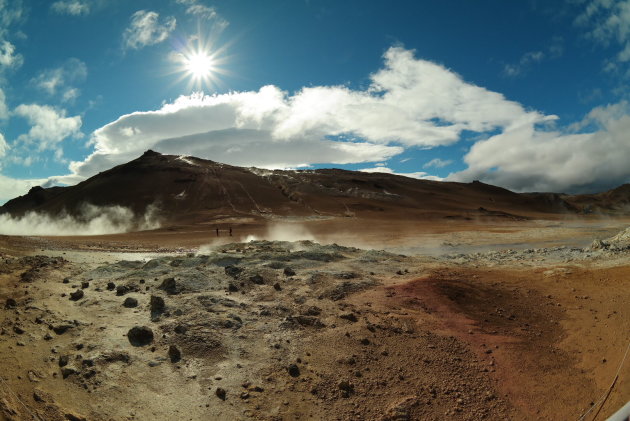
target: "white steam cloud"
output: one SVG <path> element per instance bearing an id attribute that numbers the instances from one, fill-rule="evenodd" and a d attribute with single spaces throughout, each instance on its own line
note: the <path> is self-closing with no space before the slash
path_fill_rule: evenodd
<path id="1" fill-rule="evenodd" d="M 148 206 L 144 214 L 137 216 L 128 208 L 120 206 L 108 206 L 100 207 L 86 203 L 81 209 L 81 214 L 77 217 L 64 213 L 58 216 L 51 216 L 43 213 L 29 212 L 21 217 L 13 217 L 7 214 L 0 215 L 0 234 L 7 235 L 70 236 L 103 235 L 155 229 L 160 227 L 157 207 L 153 205 Z"/>

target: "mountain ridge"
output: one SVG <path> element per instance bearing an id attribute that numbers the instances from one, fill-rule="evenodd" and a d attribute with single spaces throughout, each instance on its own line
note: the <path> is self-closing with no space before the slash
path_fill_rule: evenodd
<path id="1" fill-rule="evenodd" d="M 598 212 L 612 214 L 626 214 L 630 206 L 630 185 L 626 184 L 609 191 L 590 195 L 569 195 L 558 193 L 516 193 L 506 189 L 476 181 L 465 183 L 423 180 L 385 173 L 369 173 L 338 169 L 296 170 L 269 170 L 234 166 L 189 156 L 165 155 L 149 150 L 140 157 L 102 172 L 73 186 L 44 188 L 35 186 L 25 195 L 10 200 L 0 207 L 0 213 L 18 217 L 30 212 L 39 212 L 54 215 L 63 213 L 78 216 L 83 205 L 128 207 L 139 215 L 150 205 L 157 205 L 167 223 L 198 223 L 226 216 L 247 216 L 256 218 L 283 217 L 356 217 L 375 218 L 400 217 L 412 219 L 433 218 L 500 218 L 516 219 L 547 214 L 580 214 Z"/>

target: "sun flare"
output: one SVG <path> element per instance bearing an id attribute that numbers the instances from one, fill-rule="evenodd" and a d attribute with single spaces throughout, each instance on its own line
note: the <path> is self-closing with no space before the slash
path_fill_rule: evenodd
<path id="1" fill-rule="evenodd" d="M 213 62 L 212 57 L 207 54 L 203 52 L 197 52 L 190 55 L 184 59 L 184 65 L 187 72 L 191 74 L 195 78 L 200 79 L 205 78 L 211 75 L 213 66 Z"/>

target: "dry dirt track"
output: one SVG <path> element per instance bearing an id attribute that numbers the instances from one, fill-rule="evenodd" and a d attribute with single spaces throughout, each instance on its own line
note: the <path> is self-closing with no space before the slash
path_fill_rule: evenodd
<path id="1" fill-rule="evenodd" d="M 158 248 L 191 250 L 208 239 L 208 230 L 198 234 L 172 234 L 168 243 L 160 233 L 89 239 L 4 239 L 0 281 L 0 349 L 1 383 L 0 419 L 100 420 L 137 419 L 330 419 L 353 420 L 458 419 L 575 420 L 608 389 L 630 337 L 630 269 L 627 252 L 600 257 L 576 251 L 523 252 L 443 257 L 407 256 L 332 246 L 292 245 L 265 242 L 218 247 L 208 258 L 178 255 L 156 259 L 154 265 L 115 265 L 120 250 L 154 251 Z M 473 252 L 476 240 L 484 250 L 496 250 L 511 244 L 549 245 L 587 243 L 591 237 L 606 238 L 627 222 L 603 221 L 595 223 L 529 222 L 524 225 L 477 226 L 466 231 L 448 226 L 423 233 L 425 241 L 398 235 L 405 226 L 368 230 L 362 240 L 368 245 L 379 240 L 397 251 L 420 250 L 424 244 L 439 245 L 444 251 Z M 626 367 L 597 419 L 603 419 L 630 399 L 630 367 Z M 157 335 L 150 347 L 132 347 L 124 334 L 135 324 L 149 325 Z M 147 303 L 151 294 L 165 298 L 169 313 L 151 322 Z M 119 296 L 106 288 L 108 282 L 142 287 Z M 84 298 L 70 302 L 68 295 L 90 279 Z M 182 360 L 174 363 L 167 358 L 170 344 L 182 351 Z M 179 290 L 172 294 L 159 286 L 172 275 Z M 63 355 L 71 359 L 66 366 L 76 370 L 64 379 L 59 362 Z M 125 297 L 136 297 L 140 305 L 133 310 L 120 306 Z M 308 228 L 313 237 L 331 236 L 331 229 L 316 229 Z M 44 253 L 52 256 L 38 262 L 18 255 Z M 223 270 L 228 263 L 244 270 L 233 276 Z M 262 227 L 235 226 L 243 230 L 265 235 Z M 73 250 L 110 250 L 93 257 Z M 48 328 L 71 325 L 68 331 L 60 334 Z M 216 395 L 218 387 L 226 391 L 225 401 Z M 283 273 L 289 265 L 297 274 Z M 16 305 L 4 305 L 12 297 Z"/>

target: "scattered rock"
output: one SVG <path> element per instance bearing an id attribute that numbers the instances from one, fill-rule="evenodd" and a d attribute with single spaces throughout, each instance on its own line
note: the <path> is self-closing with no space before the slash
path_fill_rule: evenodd
<path id="1" fill-rule="evenodd" d="M 125 285 L 120 285 L 116 287 L 116 295 L 118 296 L 122 296 L 126 294 L 132 290 L 127 286 Z"/>
<path id="2" fill-rule="evenodd" d="M 113 291 L 112 290 L 116 289 L 116 286 L 114 282 L 108 282 L 107 285 L 107 290 Z"/>
<path id="3" fill-rule="evenodd" d="M 293 377 L 299 377 L 300 375 L 300 371 L 299 367 L 295 364 L 290 364 L 287 369 L 290 376 Z"/>
<path id="4" fill-rule="evenodd" d="M 227 393 L 225 389 L 218 387 L 215 392 L 216 396 L 220 399 L 224 401 L 226 400 Z"/>
<path id="5" fill-rule="evenodd" d="M 16 307 L 17 305 L 17 303 L 15 299 L 11 298 L 7 298 L 5 305 L 5 308 L 8 309 L 12 309 Z"/>
<path id="6" fill-rule="evenodd" d="M 65 366 L 67 367 L 62 367 L 61 370 L 62 377 L 65 379 L 70 376 L 78 373 L 79 372 L 75 369 L 71 367 L 69 367 Z"/>
<path id="7" fill-rule="evenodd" d="M 255 284 L 260 285 L 264 284 L 264 279 L 260 274 L 256 274 L 256 275 L 250 277 L 249 280 L 249 281 L 254 283 Z"/>
<path id="8" fill-rule="evenodd" d="M 83 281 L 81 284 L 81 288 L 84 289 L 85 289 L 89 288 L 90 284 L 89 281 Z"/>
<path id="9" fill-rule="evenodd" d="M 290 277 L 295 276 L 296 274 L 296 272 L 290 267 L 285 267 L 283 272 L 285 276 Z"/>
<path id="10" fill-rule="evenodd" d="M 243 269 L 239 267 L 231 265 L 229 265 L 224 268 L 225 274 L 235 279 L 239 276 Z"/>
<path id="11" fill-rule="evenodd" d="M 165 309 L 165 300 L 161 297 L 152 295 L 150 298 L 150 304 L 151 320 L 156 321 L 161 315 Z"/>
<path id="12" fill-rule="evenodd" d="M 71 293 L 70 294 L 70 300 L 75 301 L 77 301 L 83 298 L 84 296 L 84 291 L 81 289 L 77 289 L 77 290 Z"/>
<path id="13" fill-rule="evenodd" d="M 18 325 L 14 325 L 13 327 L 13 331 L 17 334 L 21 334 L 25 333 L 25 332 L 22 327 Z"/>
<path id="14" fill-rule="evenodd" d="M 342 396 L 345 397 L 349 397 L 353 392 L 354 394 L 354 385 L 348 381 L 347 380 L 343 380 L 338 383 L 338 387 L 342 392 Z"/>
<path id="15" fill-rule="evenodd" d="M 164 290 L 167 294 L 171 295 L 175 295 L 180 293 L 181 291 L 174 277 L 165 278 L 158 288 Z"/>
<path id="16" fill-rule="evenodd" d="M 137 347 L 149 345 L 153 342 L 154 336 L 153 331 L 149 327 L 143 326 L 136 326 L 129 330 L 127 335 L 129 341 L 132 345 Z"/>
<path id="17" fill-rule="evenodd" d="M 277 291 L 281 291 L 282 289 L 281 285 L 277 282 L 273 285 L 273 288 Z"/>
<path id="18" fill-rule="evenodd" d="M 238 291 L 238 287 L 233 283 L 232 282 L 228 283 L 228 291 L 231 292 L 236 292 Z"/>
<path id="19" fill-rule="evenodd" d="M 339 317 L 346 320 L 353 322 L 353 323 L 359 321 L 354 313 L 344 313 L 346 314 L 341 314 Z"/>
<path id="20" fill-rule="evenodd" d="M 168 355 L 172 363 L 176 363 L 180 361 L 181 359 L 181 351 L 174 345 L 170 345 L 168 351 Z"/>
<path id="21" fill-rule="evenodd" d="M 52 326 L 52 330 L 58 335 L 64 334 L 66 331 L 74 327 L 73 325 L 67 324 L 59 324 L 61 325 L 56 325 Z"/>
<path id="22" fill-rule="evenodd" d="M 68 365 L 69 361 L 69 356 L 67 355 L 63 355 L 61 356 L 60 356 L 58 361 L 59 367 L 64 367 Z"/>
<path id="23" fill-rule="evenodd" d="M 123 305 L 124 307 L 129 308 L 133 308 L 138 306 L 138 300 L 132 297 L 128 297 L 124 300 Z"/>

